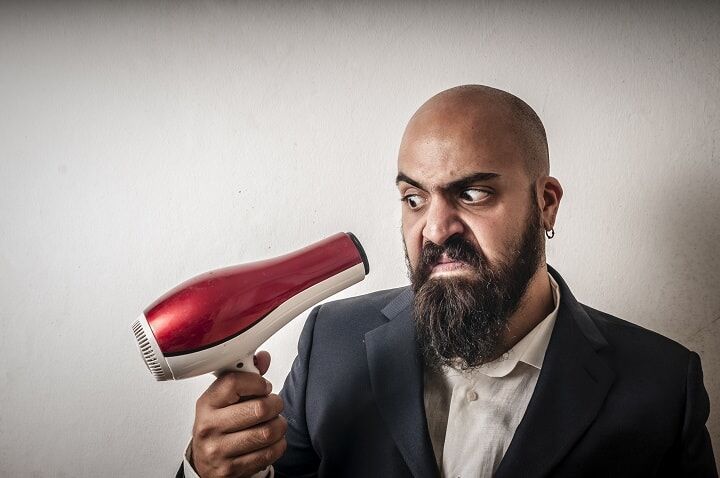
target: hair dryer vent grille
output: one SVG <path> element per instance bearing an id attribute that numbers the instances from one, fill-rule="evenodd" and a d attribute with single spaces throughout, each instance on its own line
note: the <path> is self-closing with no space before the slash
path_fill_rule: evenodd
<path id="1" fill-rule="evenodd" d="M 156 355 L 152 345 L 148 339 L 142 326 L 140 320 L 136 320 L 132 325 L 132 329 L 135 335 L 139 349 L 147 367 L 153 376 L 158 380 L 165 380 L 168 378 Z"/>

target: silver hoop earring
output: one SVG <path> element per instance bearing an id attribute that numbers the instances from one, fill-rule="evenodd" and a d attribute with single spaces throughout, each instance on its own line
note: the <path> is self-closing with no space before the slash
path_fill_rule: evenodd
<path id="1" fill-rule="evenodd" d="M 552 239 L 554 237 L 555 233 L 554 228 L 552 228 L 548 231 L 547 229 L 545 232 L 545 234 L 548 239 Z"/>

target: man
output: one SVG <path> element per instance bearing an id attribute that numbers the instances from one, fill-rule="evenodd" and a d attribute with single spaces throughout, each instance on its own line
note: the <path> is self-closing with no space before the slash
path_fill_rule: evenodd
<path id="1" fill-rule="evenodd" d="M 402 200 L 402 232 L 412 286 L 324 304 L 312 310 L 299 341 L 298 355 L 279 397 L 261 377 L 238 373 L 220 377 L 198 400 L 192 442 L 185 465 L 187 476 L 196 471 L 202 476 L 347 476 L 370 477 L 495 476 L 499 477 L 582 476 L 717 476 L 710 440 L 705 424 L 709 413 L 709 401 L 703 385 L 699 357 L 673 341 L 578 303 L 559 274 L 545 264 L 545 236 L 551 238 L 562 194 L 560 183 L 549 175 L 547 143 L 542 122 L 528 105 L 506 92 L 483 86 L 463 86 L 442 92 L 425 103 L 410 120 L 400 146 L 396 181 Z M 270 356 L 258 354 L 258 367 L 266 371 Z"/>

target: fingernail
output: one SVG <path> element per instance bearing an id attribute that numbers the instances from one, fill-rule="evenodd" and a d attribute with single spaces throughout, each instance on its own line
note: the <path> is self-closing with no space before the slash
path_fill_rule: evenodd
<path id="1" fill-rule="evenodd" d="M 272 385 L 269 381 L 265 380 L 266 384 L 266 394 L 269 394 L 272 390 Z"/>

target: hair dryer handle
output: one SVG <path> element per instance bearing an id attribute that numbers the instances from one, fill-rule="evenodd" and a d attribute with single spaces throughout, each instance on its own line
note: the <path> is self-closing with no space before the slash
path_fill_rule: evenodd
<path id="1" fill-rule="evenodd" d="M 222 369 L 213 372 L 216 377 L 219 377 L 225 373 L 230 372 L 246 372 L 259 374 L 260 372 L 254 364 L 254 352 L 241 358 L 232 365 Z"/>

